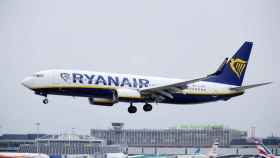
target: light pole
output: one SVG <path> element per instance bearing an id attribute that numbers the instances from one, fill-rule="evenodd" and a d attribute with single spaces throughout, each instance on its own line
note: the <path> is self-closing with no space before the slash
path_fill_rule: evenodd
<path id="1" fill-rule="evenodd" d="M 37 134 L 36 139 L 35 143 L 36 141 L 36 148 L 38 154 L 39 152 L 39 141 L 38 143 L 39 135 L 39 129 L 40 123 L 38 122 L 37 121 L 35 125 L 36 125 Z"/>

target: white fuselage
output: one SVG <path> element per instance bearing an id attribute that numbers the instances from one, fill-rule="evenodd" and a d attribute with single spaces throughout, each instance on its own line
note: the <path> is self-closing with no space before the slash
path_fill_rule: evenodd
<path id="1" fill-rule="evenodd" d="M 99 72 L 84 71 L 74 70 L 49 70 L 36 73 L 33 75 L 28 77 L 23 81 L 23 85 L 35 91 L 44 93 L 44 90 L 47 90 L 46 93 L 51 94 L 63 95 L 78 96 L 93 97 L 102 98 L 102 93 L 107 93 L 106 89 L 107 90 L 116 90 L 118 93 L 119 101 L 127 101 L 134 100 L 143 101 L 143 97 L 138 91 L 152 87 L 162 86 L 184 81 L 183 79 L 176 79 L 157 77 L 152 77 L 137 75 L 122 74 Z M 190 101 L 190 103 L 198 103 L 203 102 L 221 100 L 224 95 L 229 97 L 237 93 L 229 89 L 235 86 L 218 83 L 201 81 L 195 83 L 189 84 L 184 90 L 177 91 L 172 95 L 176 96 L 174 98 L 168 98 L 167 103 L 177 103 L 176 98 L 177 94 L 180 99 L 179 104 L 187 104 L 189 99 L 194 101 Z M 205 98 L 199 101 L 199 97 L 203 97 Z M 187 96 L 185 102 L 183 97 Z M 222 96 L 221 99 L 217 97 Z"/>

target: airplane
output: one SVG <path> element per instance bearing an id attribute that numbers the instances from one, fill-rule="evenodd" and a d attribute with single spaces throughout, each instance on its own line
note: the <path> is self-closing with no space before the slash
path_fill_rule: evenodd
<path id="1" fill-rule="evenodd" d="M 25 153 L 9 152 L 0 152 L 0 158 L 49 158 L 49 156 L 45 154 L 39 153 Z"/>
<path id="2" fill-rule="evenodd" d="M 197 148 L 195 152 L 194 151 L 194 155 L 196 155 L 200 154 L 200 148 Z"/>
<path id="3" fill-rule="evenodd" d="M 194 153 L 195 154 L 185 155 L 177 155 L 176 158 L 219 158 L 218 154 L 217 153 L 219 143 L 216 141 L 215 141 L 209 151 L 205 156 L 205 154 L 201 154 L 200 152 L 200 148 L 197 149 Z"/>
<path id="4" fill-rule="evenodd" d="M 207 154 L 201 154 L 200 152 L 200 148 L 197 149 L 194 154 L 190 155 L 181 155 L 179 156 L 178 154 L 177 158 L 231 158 L 240 157 L 240 155 L 232 154 L 222 154 L 224 155 L 218 154 L 218 150 L 219 144 L 218 140 L 216 139 L 212 145 L 212 146 L 208 152 Z"/>
<path id="5" fill-rule="evenodd" d="M 217 152 L 219 143 L 216 141 L 215 141 L 212 146 L 212 147 L 206 156 L 206 158 L 218 158 L 219 157 Z"/>
<path id="6" fill-rule="evenodd" d="M 275 156 L 263 143 L 260 143 L 260 141 L 255 141 L 256 145 L 257 153 L 258 151 L 258 156 L 264 158 L 279 158 L 279 156 Z"/>
<path id="7" fill-rule="evenodd" d="M 36 94 L 44 97 L 43 102 L 45 104 L 49 103 L 47 96 L 50 95 L 61 95 L 70 96 L 87 97 L 91 105 L 112 106 L 119 102 L 127 102 L 131 105 L 127 108 L 129 113 L 137 113 L 137 108 L 132 103 L 144 103 L 143 110 L 147 112 L 152 110 L 152 103 L 185 104 L 194 104 L 212 102 L 221 100 L 226 101 L 234 97 L 244 94 L 247 89 L 270 84 L 271 82 L 241 86 L 242 84 L 253 44 L 252 42 L 245 42 L 234 55 L 231 59 L 226 58 L 214 73 L 207 75 L 203 77 L 190 80 L 158 77 L 152 77 L 137 75 L 123 74 L 100 72 L 56 69 L 41 71 L 27 77 L 22 81 L 22 85 L 34 91 Z"/>

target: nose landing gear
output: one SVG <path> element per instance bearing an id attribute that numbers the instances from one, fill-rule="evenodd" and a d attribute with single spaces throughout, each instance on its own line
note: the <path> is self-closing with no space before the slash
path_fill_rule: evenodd
<path id="1" fill-rule="evenodd" d="M 43 103 L 46 104 L 48 104 L 49 101 L 47 97 L 47 96 L 46 92 L 45 94 L 42 94 L 42 96 L 46 97 L 43 99 Z"/>
<path id="2" fill-rule="evenodd" d="M 49 102 L 47 97 L 47 93 L 39 91 L 35 91 L 35 94 L 38 95 L 45 97 L 44 98 L 42 101 L 44 104 L 48 104 L 48 102 Z"/>
<path id="3" fill-rule="evenodd" d="M 49 102 L 47 97 L 43 99 L 43 103 L 45 104 L 49 104 L 47 103 Z"/>

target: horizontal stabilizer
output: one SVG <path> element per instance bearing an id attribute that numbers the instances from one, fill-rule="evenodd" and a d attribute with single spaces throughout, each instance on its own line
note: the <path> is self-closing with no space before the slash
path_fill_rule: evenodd
<path id="1" fill-rule="evenodd" d="M 265 82 L 267 83 L 263 83 L 250 85 L 238 87 L 230 88 L 230 90 L 240 91 L 244 91 L 244 90 L 256 87 L 262 86 L 273 83 L 271 82 Z"/>

